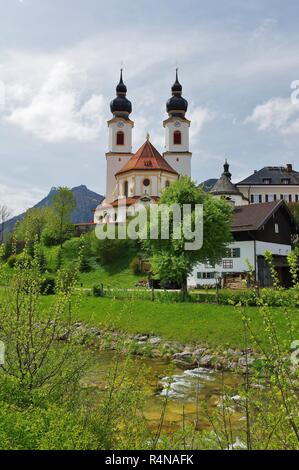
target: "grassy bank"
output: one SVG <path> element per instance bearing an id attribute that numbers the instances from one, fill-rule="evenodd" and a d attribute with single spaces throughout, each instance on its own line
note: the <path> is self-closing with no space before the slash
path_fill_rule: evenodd
<path id="1" fill-rule="evenodd" d="M 87 296 L 83 296 L 77 318 L 91 325 L 125 330 L 130 333 L 146 333 L 161 336 L 165 339 L 185 343 L 198 343 L 205 344 L 219 350 L 229 347 L 238 348 L 244 348 L 244 332 L 241 312 L 233 307 L 220 305 L 163 303 L 140 300 L 132 301 L 123 301 Z M 288 351 L 290 346 L 287 333 L 287 322 L 282 308 L 272 308 L 273 316 L 280 342 L 284 350 Z M 252 319 L 252 328 L 259 338 L 263 345 L 267 345 L 267 336 L 259 309 L 252 307 L 247 307 L 247 311 Z M 290 314 L 296 326 L 297 332 L 299 329 L 299 320 L 297 311 L 291 309 Z M 43 297 L 43 303 L 46 308 L 54 299 L 50 297 Z M 253 344 L 249 339 L 249 346 Z"/>

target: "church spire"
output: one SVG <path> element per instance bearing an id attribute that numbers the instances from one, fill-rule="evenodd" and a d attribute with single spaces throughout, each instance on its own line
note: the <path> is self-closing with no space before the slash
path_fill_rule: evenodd
<path id="1" fill-rule="evenodd" d="M 181 95 L 182 93 L 182 86 L 179 81 L 178 76 L 178 68 L 176 68 L 176 80 L 173 86 L 172 87 L 172 94 L 175 95 Z"/>
<path id="2" fill-rule="evenodd" d="M 227 159 L 227 158 L 225 159 L 224 170 L 223 175 L 227 176 L 230 180 L 232 176 L 229 170 L 229 165 Z"/>
<path id="3" fill-rule="evenodd" d="M 121 67 L 120 74 L 120 80 L 118 86 L 117 84 L 116 92 L 118 96 L 124 94 L 125 96 L 127 92 L 127 88 L 123 81 L 123 70 Z"/>
<path id="4" fill-rule="evenodd" d="M 116 97 L 111 103 L 110 108 L 112 113 L 115 117 L 119 117 L 128 118 L 132 111 L 132 105 L 130 101 L 126 98 L 127 90 L 127 88 L 123 80 L 123 70 L 121 67 L 120 74 L 120 79 L 118 84 L 116 88 Z"/>
<path id="5" fill-rule="evenodd" d="M 175 82 L 171 88 L 172 96 L 167 102 L 166 108 L 169 115 L 170 116 L 179 116 L 184 118 L 188 108 L 188 102 L 182 96 L 182 86 L 180 82 L 179 83 L 178 72 L 178 68 L 176 68 L 176 77 Z"/>

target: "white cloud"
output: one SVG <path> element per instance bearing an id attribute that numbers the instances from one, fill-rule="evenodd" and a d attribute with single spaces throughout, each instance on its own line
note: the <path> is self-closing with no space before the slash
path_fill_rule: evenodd
<path id="1" fill-rule="evenodd" d="M 18 83 L 6 88 L 7 109 L 14 103 L 13 109 L 6 117 L 6 121 L 19 127 L 24 131 L 32 134 L 40 139 L 50 142 L 59 142 L 69 139 L 80 141 L 92 141 L 98 138 L 105 107 L 105 101 L 102 95 L 94 94 L 84 99 L 81 94 L 85 91 L 84 84 L 84 75 L 82 71 L 66 61 L 61 61 L 54 64 L 50 70 L 49 74 L 35 94 L 28 86 Z M 24 103 L 20 106 L 16 105 L 17 100 Z"/>
<path id="2" fill-rule="evenodd" d="M 0 204 L 4 204 L 10 209 L 12 217 L 26 211 L 28 209 L 34 205 L 43 198 L 46 194 L 41 189 L 21 186 L 20 184 L 16 185 L 8 185 L 0 183 Z"/>
<path id="3" fill-rule="evenodd" d="M 210 110 L 206 107 L 196 107 L 188 113 L 188 118 L 192 123 L 192 125 L 190 129 L 190 140 L 191 144 L 195 142 L 198 136 L 202 130 L 204 124 L 210 121 L 215 118 L 215 113 Z"/>
<path id="4" fill-rule="evenodd" d="M 255 123 L 260 131 L 270 130 L 275 130 L 280 132 L 283 134 L 298 133 L 299 127 L 299 105 L 293 104 L 290 98 L 272 98 L 266 102 L 255 107 L 251 115 L 245 119 L 245 123 Z M 293 118 L 297 115 L 297 118 Z"/>

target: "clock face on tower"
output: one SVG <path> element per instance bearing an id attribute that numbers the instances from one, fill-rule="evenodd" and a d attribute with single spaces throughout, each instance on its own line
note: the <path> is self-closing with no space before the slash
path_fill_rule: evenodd
<path id="1" fill-rule="evenodd" d="M 178 128 L 181 127 L 181 123 L 178 121 L 176 121 L 174 125 L 177 129 Z"/>
<path id="2" fill-rule="evenodd" d="M 124 123 L 120 121 L 120 123 L 119 121 L 117 125 L 119 128 L 123 128 L 124 127 Z"/>

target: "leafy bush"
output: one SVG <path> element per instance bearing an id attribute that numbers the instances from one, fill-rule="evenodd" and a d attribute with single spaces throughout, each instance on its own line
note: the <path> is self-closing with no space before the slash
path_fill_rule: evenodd
<path id="1" fill-rule="evenodd" d="M 10 268 L 14 268 L 17 262 L 17 258 L 18 259 L 16 255 L 12 255 L 8 258 L 7 263 Z"/>
<path id="2" fill-rule="evenodd" d="M 83 255 L 81 261 L 80 260 L 79 271 L 82 273 L 90 272 L 92 269 L 89 260 L 86 256 Z"/>
<path id="3" fill-rule="evenodd" d="M 102 297 L 104 296 L 104 292 L 103 285 L 101 284 L 99 285 L 97 285 L 93 286 L 93 296 L 96 297 Z"/>
<path id="4" fill-rule="evenodd" d="M 130 264 L 130 268 L 133 273 L 133 274 L 137 275 L 142 274 L 142 262 L 140 258 L 136 256 L 136 257 L 133 258 Z"/>
<path id="5" fill-rule="evenodd" d="M 49 276 L 45 278 L 41 281 L 41 283 L 40 290 L 42 295 L 54 295 L 55 293 L 55 278 L 50 276 Z"/>
<path id="6" fill-rule="evenodd" d="M 55 246 L 59 244 L 59 239 L 57 233 L 51 228 L 45 228 L 45 229 L 42 236 L 42 240 L 43 244 L 47 247 L 50 247 Z"/>

